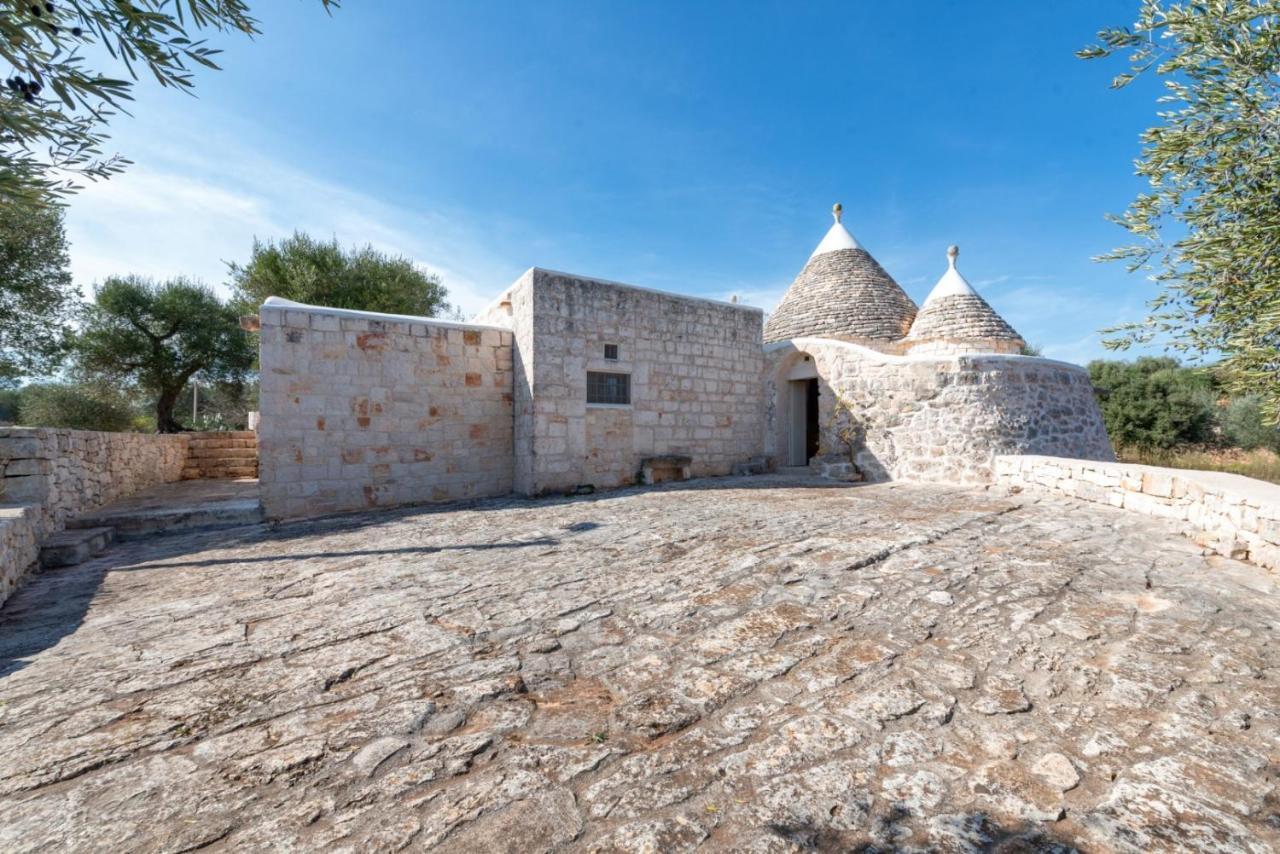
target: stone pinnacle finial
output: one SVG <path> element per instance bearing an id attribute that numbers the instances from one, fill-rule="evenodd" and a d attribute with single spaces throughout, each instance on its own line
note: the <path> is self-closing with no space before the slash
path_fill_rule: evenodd
<path id="1" fill-rule="evenodd" d="M 842 217 L 842 213 L 843 209 L 841 204 L 838 202 L 833 205 L 832 212 L 835 222 L 840 224 Z"/>
<path id="2" fill-rule="evenodd" d="M 959 253 L 959 247 L 956 245 L 950 245 L 947 250 L 947 255 L 949 260 L 949 264 L 953 269 L 956 264 L 956 260 Z"/>

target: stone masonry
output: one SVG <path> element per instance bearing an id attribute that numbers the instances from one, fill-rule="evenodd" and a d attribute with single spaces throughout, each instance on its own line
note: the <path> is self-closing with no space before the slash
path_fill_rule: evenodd
<path id="1" fill-rule="evenodd" d="M 913 323 L 906 341 L 911 353 L 951 353 L 970 348 L 975 352 L 1019 353 L 1025 344 L 1013 328 L 990 308 L 978 293 L 959 293 L 931 299 L 921 310 Z"/>
<path id="2" fill-rule="evenodd" d="M 310 307 L 267 306 L 261 309 L 260 487 L 264 510 L 269 518 L 294 517 L 408 503 L 457 500 L 510 493 L 512 486 L 512 340 L 510 331 L 492 327 Z"/>
<path id="3" fill-rule="evenodd" d="M 182 479 L 257 478 L 257 436 L 254 430 L 232 431 L 192 432 L 183 434 L 187 440 L 187 458 L 182 474 Z"/>
<path id="4" fill-rule="evenodd" d="M 852 461 L 869 480 L 906 479 L 964 483 L 990 483 L 996 454 L 1042 453 L 1101 460 L 1114 459 L 1086 372 L 1076 366 L 1044 359 L 1004 355 L 894 356 L 849 343 L 816 338 L 802 338 L 768 348 L 770 371 L 766 392 L 770 402 L 766 453 L 781 461 L 785 447 L 786 416 L 785 382 L 788 370 L 806 355 L 814 360 L 820 381 L 820 449 L 812 465 L 820 472 L 843 473 Z"/>
<path id="5" fill-rule="evenodd" d="M 1023 340 L 955 269 L 957 247 L 949 250 L 949 267 L 919 314 L 911 298 L 841 224 L 838 204 L 834 222 L 768 321 L 754 308 L 531 267 L 460 333 L 423 318 L 381 316 L 268 300 L 263 309 L 263 485 L 268 514 L 292 517 L 377 506 L 502 494 L 540 495 L 622 487 L 637 482 L 648 459 L 687 457 L 689 475 L 703 478 L 807 463 L 826 477 L 990 482 L 992 458 L 1001 453 L 1041 453 L 1110 460 L 1111 452 L 1086 373 L 1073 366 L 1018 355 Z M 497 329 L 506 354 L 497 367 L 466 368 L 486 388 L 502 388 L 507 410 L 429 404 L 457 382 L 458 365 L 427 356 L 428 342 L 414 341 L 414 331 L 433 340 L 429 347 L 452 347 L 448 335 L 481 336 L 481 352 Z M 808 353 L 816 370 L 803 378 L 787 373 Z M 437 410 L 438 422 L 422 416 L 423 406 Z M 816 416 L 812 380 L 821 383 Z"/>
<path id="6" fill-rule="evenodd" d="M 0 604 L 9 596 L 37 558 L 40 541 L 61 530 L 70 517 L 155 484 L 179 480 L 187 454 L 186 436 L 97 432 L 64 429 L 5 427 L 0 428 Z"/>
<path id="7" fill-rule="evenodd" d="M 581 486 L 614 487 L 636 482 L 643 459 L 654 456 L 690 456 L 692 476 L 726 475 L 735 465 L 758 455 L 763 427 L 761 325 L 759 309 L 664 293 L 534 268 L 478 317 L 484 322 L 511 326 L 516 343 L 515 427 L 516 491 L 525 494 L 565 491 Z M 587 404 L 586 375 L 589 370 L 629 374 L 632 403 L 622 406 Z M 605 359 L 605 344 L 617 345 L 618 359 Z"/>
<path id="8" fill-rule="evenodd" d="M 891 341 L 902 339 L 907 333 L 917 312 L 914 302 L 866 250 L 859 248 L 844 248 L 811 257 L 764 327 L 765 343 L 781 341 L 801 336 L 819 336 L 845 340 L 868 341 Z"/>
<path id="9" fill-rule="evenodd" d="M 996 483 L 1013 488 L 1043 491 L 1172 520 L 1183 525 L 1184 532 L 1202 546 L 1229 557 L 1249 560 L 1274 571 L 1280 571 L 1280 486 L 1229 473 L 1186 470 L 1041 456 L 1000 456 L 995 461 Z"/>

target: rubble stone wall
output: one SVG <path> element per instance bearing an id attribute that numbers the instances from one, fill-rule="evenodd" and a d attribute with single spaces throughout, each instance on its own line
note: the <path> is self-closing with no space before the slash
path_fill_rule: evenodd
<path id="1" fill-rule="evenodd" d="M 1085 369 L 1047 359 L 1010 355 L 897 356 L 832 339 L 801 338 L 768 346 L 766 386 L 767 413 L 766 452 L 778 466 L 787 463 L 788 407 L 787 379 L 805 357 L 812 359 L 819 382 L 819 453 L 810 464 L 820 473 L 837 477 L 849 474 L 852 462 L 867 480 L 914 480 L 981 484 L 993 480 L 993 462 L 998 454 L 1048 454 L 1109 461 L 1115 459 Z"/>
<path id="2" fill-rule="evenodd" d="M 38 557 L 39 542 L 62 529 L 68 518 L 156 484 L 180 480 L 187 453 L 187 438 L 182 434 L 164 435 L 86 431 L 49 428 L 0 427 L 0 603 L 8 597 Z"/>
<path id="3" fill-rule="evenodd" d="M 526 495 L 566 491 L 585 485 L 606 488 L 635 483 L 644 457 L 667 455 L 690 456 L 692 477 L 730 474 L 734 465 L 760 455 L 763 442 L 762 313 L 756 308 L 659 292 L 534 268 L 478 318 L 512 327 L 519 349 L 516 389 L 516 491 Z M 631 404 L 616 406 L 587 404 L 587 371 L 622 373 L 630 376 Z M 605 359 L 605 344 L 617 345 L 617 359 Z"/>
<path id="4" fill-rule="evenodd" d="M 444 501 L 508 494 L 512 488 L 512 332 L 494 327 L 315 307 L 274 307 L 268 303 L 261 310 L 261 413 L 258 428 L 261 497 L 267 518 L 291 518 L 401 504 Z"/>
<path id="5" fill-rule="evenodd" d="M 1202 546 L 1232 558 L 1247 559 L 1273 571 L 1280 570 L 1280 486 L 1233 474 L 1052 457 L 1009 455 L 995 458 L 996 483 L 1013 488 L 1040 491 L 1130 510 L 1183 523 L 1184 532 Z"/>

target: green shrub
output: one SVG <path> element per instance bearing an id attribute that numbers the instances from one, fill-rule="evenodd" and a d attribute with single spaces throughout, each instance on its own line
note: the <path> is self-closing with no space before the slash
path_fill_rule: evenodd
<path id="1" fill-rule="evenodd" d="M 1096 360 L 1087 366 L 1112 443 L 1117 447 L 1168 449 L 1181 445 L 1211 442 L 1214 438 L 1214 429 L 1217 413 L 1217 395 L 1212 377 L 1205 371 L 1181 367 L 1175 359 L 1143 357 L 1131 362 Z"/>
<path id="2" fill-rule="evenodd" d="M 1222 437 L 1226 444 L 1249 451 L 1261 448 L 1280 451 L 1280 429 L 1265 423 L 1261 400 L 1258 396 L 1248 395 L 1231 400 L 1222 411 L 1220 418 Z"/>
<path id="3" fill-rule="evenodd" d="M 54 427 L 101 431 L 123 431 L 132 427 L 133 415 L 127 401 L 117 392 L 101 388 L 68 384 L 43 384 L 26 386 L 20 390 L 19 409 L 19 423 L 25 426 Z"/>
<path id="4" fill-rule="evenodd" d="M 0 425 L 17 423 L 19 416 L 20 393 L 19 389 L 0 388 Z"/>

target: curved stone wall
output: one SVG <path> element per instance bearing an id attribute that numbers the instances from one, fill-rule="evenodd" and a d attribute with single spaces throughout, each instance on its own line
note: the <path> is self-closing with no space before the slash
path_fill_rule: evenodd
<path id="1" fill-rule="evenodd" d="M 810 464 L 824 474 L 840 477 L 852 461 L 868 480 L 912 479 L 970 483 L 992 482 L 996 454 L 1034 454 L 1109 461 L 1115 459 L 1085 370 L 1077 366 L 1040 358 L 1012 355 L 895 356 L 846 342 L 817 338 L 799 338 L 766 347 L 766 453 L 777 465 L 786 465 L 788 378 L 804 372 L 802 364 L 808 356 L 819 381 L 819 453 Z"/>

